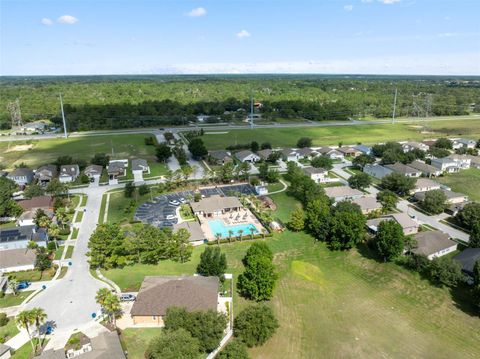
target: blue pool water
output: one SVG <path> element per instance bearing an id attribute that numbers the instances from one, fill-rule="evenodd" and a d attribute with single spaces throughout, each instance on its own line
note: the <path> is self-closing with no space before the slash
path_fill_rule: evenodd
<path id="1" fill-rule="evenodd" d="M 251 224 L 244 224 L 227 226 L 223 221 L 219 220 L 208 220 L 208 224 L 213 234 L 221 233 L 222 238 L 229 237 L 229 230 L 233 230 L 233 236 L 238 236 L 240 230 L 243 230 L 242 235 L 247 236 L 251 234 L 251 228 L 253 228 L 253 234 L 257 234 L 258 232 L 255 226 Z"/>

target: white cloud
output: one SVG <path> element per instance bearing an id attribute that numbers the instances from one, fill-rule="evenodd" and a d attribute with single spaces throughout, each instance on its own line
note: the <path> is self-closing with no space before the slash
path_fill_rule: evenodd
<path id="1" fill-rule="evenodd" d="M 251 37 L 251 34 L 246 30 L 242 30 L 236 34 L 236 37 L 241 39 Z"/>
<path id="2" fill-rule="evenodd" d="M 78 22 L 78 20 L 76 17 L 69 15 L 63 15 L 59 17 L 57 21 L 62 24 L 70 24 L 70 25 L 74 24 Z"/>
<path id="3" fill-rule="evenodd" d="M 207 13 L 206 9 L 202 7 L 198 7 L 198 8 L 193 9 L 189 12 L 185 14 L 186 16 L 193 17 L 201 17 L 206 15 Z"/>
<path id="4" fill-rule="evenodd" d="M 378 0 L 378 1 L 383 3 L 384 4 L 390 5 L 401 1 L 403 0 Z"/>
<path id="5" fill-rule="evenodd" d="M 346 5 L 343 7 L 345 11 L 349 12 L 352 11 L 354 6 L 352 5 Z"/>
<path id="6" fill-rule="evenodd" d="M 41 20 L 41 24 L 45 25 L 46 26 L 50 26 L 54 23 L 53 22 L 50 18 L 42 18 Z"/>

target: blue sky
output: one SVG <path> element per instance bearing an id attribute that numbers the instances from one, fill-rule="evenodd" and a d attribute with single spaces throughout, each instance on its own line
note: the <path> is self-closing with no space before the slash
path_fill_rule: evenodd
<path id="1" fill-rule="evenodd" d="M 138 74 L 163 73 L 367 73 L 390 74 L 457 74 L 480 75 L 480 0 L 474 0 L 242 0 L 94 0 L 0 0 L 0 75 Z"/>

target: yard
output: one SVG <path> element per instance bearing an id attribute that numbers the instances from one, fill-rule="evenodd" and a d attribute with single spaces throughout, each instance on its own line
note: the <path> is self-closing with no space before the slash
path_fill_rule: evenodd
<path id="1" fill-rule="evenodd" d="M 394 264 L 377 262 L 365 247 L 347 252 L 331 252 L 322 243 L 315 243 L 307 234 L 287 232 L 267 240 L 275 254 L 275 261 L 280 278 L 271 304 L 275 310 L 281 325 L 276 335 L 262 347 L 250 350 L 253 358 L 314 358 L 321 352 L 324 357 L 357 358 L 387 357 L 392 358 L 418 357 L 427 358 L 473 358 L 480 356 L 480 319 L 468 313 L 472 309 L 462 299 L 462 291 L 451 294 L 449 290 L 433 286 L 416 274 Z M 168 275 L 193 274 L 204 246 L 195 247 L 191 261 L 183 264 L 165 260 L 158 265 L 137 265 L 103 272 L 107 277 L 115 281 L 124 290 L 138 290 L 144 275 Z M 241 259 L 251 242 L 223 244 L 222 249 L 227 255 L 228 271 L 233 273 L 235 279 L 243 270 Z M 287 221 L 296 203 L 284 193 L 272 196 L 279 208 L 276 214 L 282 221 Z M 248 303 L 235 293 L 235 314 Z"/>
<path id="2" fill-rule="evenodd" d="M 20 305 L 33 291 L 24 291 L 17 293 L 16 297 L 12 294 L 7 294 L 2 298 L 0 298 L 0 308 L 4 308 L 12 306 Z"/>
<path id="3" fill-rule="evenodd" d="M 446 174 L 442 177 L 438 177 L 436 180 L 452 188 L 453 191 L 462 193 L 468 195 L 470 200 L 476 201 L 480 201 L 480 169 L 472 168 L 460 171 L 459 173 L 450 174 Z"/>
<path id="4" fill-rule="evenodd" d="M 157 336 L 161 333 L 161 330 L 157 328 L 140 328 L 136 329 L 127 329 L 122 331 L 120 337 L 122 344 L 124 348 L 128 353 L 128 359 L 143 359 L 146 348 L 151 339 Z"/>
<path id="5" fill-rule="evenodd" d="M 14 317 L 10 317 L 8 323 L 4 326 L 0 327 L 0 343 L 2 340 L 5 342 L 16 335 L 19 331 L 16 325 Z"/>
<path id="6" fill-rule="evenodd" d="M 43 272 L 43 273 L 36 269 L 24 271 L 14 272 L 7 273 L 7 276 L 11 276 L 15 277 L 17 281 L 28 281 L 32 282 L 39 281 L 44 281 L 51 280 L 55 274 L 56 271 L 56 267 L 53 267 L 44 271 Z"/>
<path id="7" fill-rule="evenodd" d="M 393 125 L 388 124 L 357 126 L 353 125 L 318 127 L 286 128 L 228 130 L 225 134 L 212 134 L 206 133 L 202 138 L 208 149 L 213 150 L 224 149 L 230 145 L 249 143 L 253 141 L 261 142 L 270 142 L 272 146 L 283 147 L 294 147 L 299 137 L 312 137 L 314 146 L 327 145 L 336 145 L 340 142 L 347 144 L 355 144 L 359 142 L 369 144 L 376 143 L 380 140 L 385 141 L 416 140 L 444 136 L 463 136 L 476 139 L 480 136 L 480 120 L 467 120 L 435 121 L 425 123 L 425 130 L 422 134 L 422 125 L 399 123 Z"/>
<path id="8" fill-rule="evenodd" d="M 146 146 L 143 139 L 149 135 L 145 134 L 130 134 L 125 135 L 93 136 L 52 139 L 37 141 L 22 141 L 0 142 L 0 162 L 10 168 L 23 162 L 32 167 L 35 168 L 43 164 L 53 163 L 60 156 L 67 155 L 77 158 L 89 161 L 95 153 L 105 153 L 116 159 L 124 159 L 143 158 L 147 160 L 151 169 L 151 174 L 144 177 L 149 177 L 158 176 L 166 173 L 167 169 L 164 164 L 156 162 L 155 151 L 155 146 Z M 127 172 L 132 173 L 129 169 Z"/>

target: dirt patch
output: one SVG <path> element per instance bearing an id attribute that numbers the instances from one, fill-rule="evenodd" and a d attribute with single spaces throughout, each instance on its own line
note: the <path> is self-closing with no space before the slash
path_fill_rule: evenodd
<path id="1" fill-rule="evenodd" d="M 6 152 L 6 153 L 11 152 L 20 152 L 27 151 L 33 148 L 34 146 L 33 144 L 29 144 L 27 145 L 16 145 L 7 149 Z"/>

